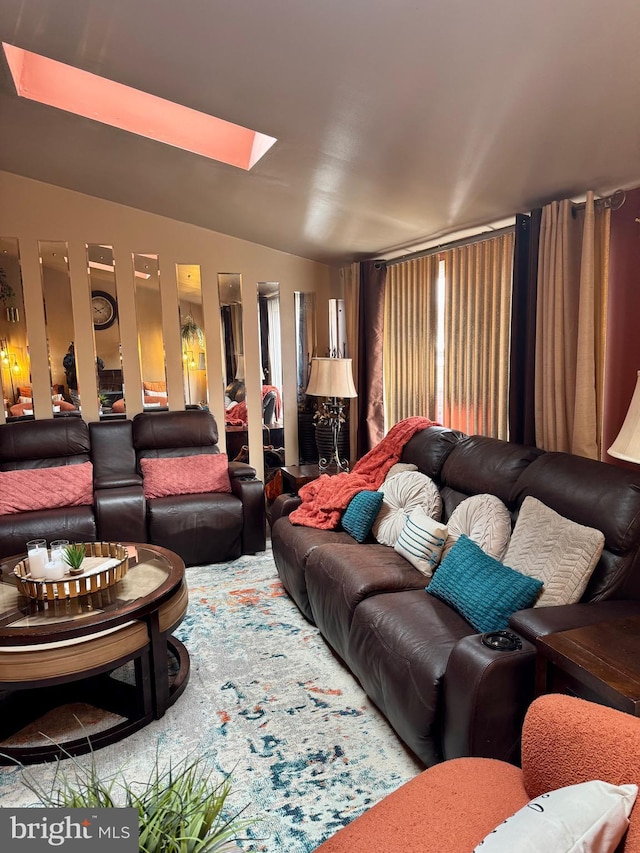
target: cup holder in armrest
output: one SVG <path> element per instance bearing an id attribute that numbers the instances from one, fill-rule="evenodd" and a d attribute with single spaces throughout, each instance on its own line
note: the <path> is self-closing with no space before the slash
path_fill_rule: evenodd
<path id="1" fill-rule="evenodd" d="M 480 641 L 486 646 L 494 650 L 507 651 L 513 651 L 522 649 L 522 642 L 520 638 L 511 632 L 504 630 L 498 630 L 483 634 Z"/>

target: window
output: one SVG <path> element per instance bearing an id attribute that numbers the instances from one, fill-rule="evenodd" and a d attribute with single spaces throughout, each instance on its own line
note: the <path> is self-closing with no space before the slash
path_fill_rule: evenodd
<path id="1" fill-rule="evenodd" d="M 469 434 L 478 433 L 507 439 L 510 324 L 514 235 L 511 231 L 505 234 L 413 260 L 389 265 L 385 295 L 384 369 L 385 383 L 385 430 L 403 418 L 422 415 Z"/>

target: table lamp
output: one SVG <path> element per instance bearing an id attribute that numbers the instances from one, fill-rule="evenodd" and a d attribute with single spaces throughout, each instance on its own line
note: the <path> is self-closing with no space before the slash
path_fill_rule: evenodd
<path id="1" fill-rule="evenodd" d="M 617 437 L 607 452 L 612 456 L 633 463 L 640 463 L 640 371 L 638 371 L 636 385 L 624 422 Z"/>

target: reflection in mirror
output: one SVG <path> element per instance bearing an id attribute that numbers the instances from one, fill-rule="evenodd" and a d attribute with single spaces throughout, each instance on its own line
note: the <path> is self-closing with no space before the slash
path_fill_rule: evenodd
<path id="1" fill-rule="evenodd" d="M 74 333 L 70 279 L 68 261 L 68 248 L 66 242 L 39 241 L 42 287 L 49 359 L 53 411 L 80 409 L 80 391 L 77 379 L 74 348 Z"/>
<path id="2" fill-rule="evenodd" d="M 280 287 L 278 282 L 258 282 L 258 293 L 260 345 L 262 376 L 262 403 L 263 443 L 270 450 L 265 452 L 265 468 L 267 480 L 284 461 L 284 419 L 282 403 L 282 389 L 283 385 L 280 310 Z"/>
<path id="3" fill-rule="evenodd" d="M 313 415 L 315 403 L 313 398 L 307 397 L 306 390 L 309 379 L 311 360 L 316 354 L 317 341 L 316 334 L 316 306 L 314 293 L 295 292 L 294 297 L 296 345 L 296 361 L 298 416 L 298 436 L 300 460 L 301 464 L 318 461 L 318 454 L 315 438 Z"/>
<path id="4" fill-rule="evenodd" d="M 155 408 L 166 407 L 168 403 L 162 316 L 159 270 L 159 259 L 157 254 L 141 254 L 137 253 L 133 255 L 136 315 L 138 332 L 138 343 L 143 386 L 143 408 Z"/>
<path id="5" fill-rule="evenodd" d="M 247 412 L 245 396 L 245 374 L 244 347 L 242 323 L 241 278 L 239 274 L 219 273 L 218 278 L 219 298 L 221 314 L 222 334 L 224 345 L 223 377 L 225 392 L 225 427 L 227 452 L 230 459 L 239 458 L 243 461 L 249 461 L 248 450 Z"/>
<path id="6" fill-rule="evenodd" d="M 87 244 L 87 254 L 94 332 L 98 392 L 100 400 L 101 413 L 106 415 L 114 411 L 124 412 L 124 384 L 121 358 L 120 335 L 117 306 L 117 295 L 115 269 L 112 246 L 100 244 Z"/>
<path id="7" fill-rule="evenodd" d="M 5 417 L 16 417 L 33 410 L 32 395 L 20 391 L 30 391 L 30 369 L 23 296 L 18 240 L 13 238 L 0 238 L 0 382 L 3 394 Z M 21 395 L 27 402 L 20 402 Z"/>
<path id="8" fill-rule="evenodd" d="M 187 405 L 207 406 L 206 358 L 201 283 L 200 265 L 176 264 L 177 275 L 183 370 L 184 398 Z"/>

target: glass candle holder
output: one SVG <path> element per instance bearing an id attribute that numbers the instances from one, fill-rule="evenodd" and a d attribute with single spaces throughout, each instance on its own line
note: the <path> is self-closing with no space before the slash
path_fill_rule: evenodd
<path id="1" fill-rule="evenodd" d="M 58 539 L 51 542 L 50 546 L 51 562 L 61 562 L 65 568 L 65 572 L 68 567 L 65 562 L 64 557 L 66 547 L 70 544 L 68 539 Z"/>

